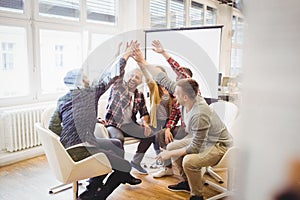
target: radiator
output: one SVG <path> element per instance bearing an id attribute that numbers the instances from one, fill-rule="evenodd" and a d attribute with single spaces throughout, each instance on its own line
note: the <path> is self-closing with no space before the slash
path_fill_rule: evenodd
<path id="1" fill-rule="evenodd" d="M 11 109 L 3 110 L 0 114 L 2 137 L 4 139 L 4 143 L 3 141 L 1 149 L 5 151 L 12 152 L 18 151 L 41 145 L 41 143 L 38 137 L 37 131 L 35 130 L 34 125 L 37 122 L 41 122 L 41 115 L 46 106 L 47 105 L 26 107 L 18 107 Z"/>

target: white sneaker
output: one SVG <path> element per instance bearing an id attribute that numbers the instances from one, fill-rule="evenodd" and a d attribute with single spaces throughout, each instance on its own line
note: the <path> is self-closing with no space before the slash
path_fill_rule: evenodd
<path id="1" fill-rule="evenodd" d="M 173 175 L 173 171 L 172 168 L 164 167 L 165 168 L 155 173 L 154 172 L 152 176 L 155 178 L 160 178 L 160 177 Z"/>

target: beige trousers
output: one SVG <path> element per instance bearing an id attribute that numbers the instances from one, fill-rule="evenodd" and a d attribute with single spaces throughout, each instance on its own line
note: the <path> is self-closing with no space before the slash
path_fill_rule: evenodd
<path id="1" fill-rule="evenodd" d="M 199 196 L 202 195 L 202 176 L 201 169 L 202 167 L 213 166 L 217 164 L 228 149 L 229 148 L 224 146 L 217 142 L 215 145 L 198 154 L 189 154 L 184 156 L 178 157 L 172 157 L 172 162 L 176 164 L 180 174 L 184 180 L 188 181 L 191 191 L 191 195 L 195 195 Z M 192 137 L 186 137 L 181 140 L 175 141 L 167 145 L 167 150 L 172 150 L 177 149 L 188 146 L 192 142 Z"/>

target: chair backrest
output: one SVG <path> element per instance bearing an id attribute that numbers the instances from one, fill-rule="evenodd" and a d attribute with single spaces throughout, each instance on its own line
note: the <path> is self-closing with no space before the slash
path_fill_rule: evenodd
<path id="1" fill-rule="evenodd" d="M 41 117 L 42 119 L 42 124 L 44 128 L 48 129 L 49 124 L 51 117 L 53 114 L 56 108 L 56 106 L 49 106 L 51 107 L 47 107 L 43 112 Z"/>
<path id="2" fill-rule="evenodd" d="M 58 180 L 64 183 L 70 183 L 75 181 L 84 179 L 104 174 L 110 173 L 112 169 L 110 163 L 108 159 L 104 153 L 98 153 L 75 163 L 60 141 L 60 137 L 52 131 L 48 129 L 50 119 L 56 108 L 57 107 L 53 106 L 45 109 L 42 115 L 42 122 L 34 124 L 36 129 L 37 129 L 38 133 L 50 167 Z"/>
<path id="3" fill-rule="evenodd" d="M 218 115 L 220 118 L 225 124 L 229 130 L 230 130 L 238 114 L 238 107 L 234 104 L 230 102 L 224 101 L 219 101 L 214 103 L 213 103 L 209 105 Z"/>
<path id="4" fill-rule="evenodd" d="M 59 136 L 54 133 L 48 129 L 44 128 L 44 127 L 41 123 L 37 123 L 36 122 L 35 127 L 37 130 L 47 158 L 49 164 L 55 175 L 58 180 L 64 183 L 68 182 L 68 177 L 70 176 L 74 163 L 74 162 L 65 149 L 61 143 L 60 140 Z"/>

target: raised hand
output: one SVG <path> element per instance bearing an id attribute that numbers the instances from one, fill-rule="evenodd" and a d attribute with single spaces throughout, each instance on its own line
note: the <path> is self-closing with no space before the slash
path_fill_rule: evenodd
<path id="1" fill-rule="evenodd" d="M 139 47 L 140 44 L 136 41 L 131 40 L 131 41 L 130 43 L 126 42 L 126 48 L 124 54 L 123 58 L 124 57 L 127 61 L 128 59 L 128 58 L 133 56 L 133 52 L 134 48 Z"/>
<path id="2" fill-rule="evenodd" d="M 139 65 L 142 64 L 146 64 L 146 62 L 144 58 L 143 54 L 139 47 L 136 47 L 136 45 L 133 49 L 133 57 L 135 60 Z"/>
<path id="3" fill-rule="evenodd" d="M 152 46 L 155 47 L 151 49 L 157 53 L 162 53 L 160 54 L 164 53 L 164 49 L 162 45 L 159 40 L 156 40 L 152 41 Z"/>

